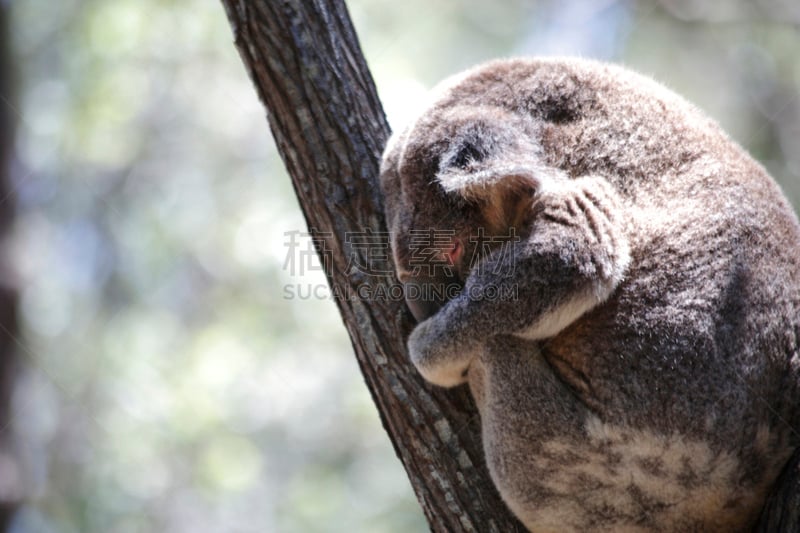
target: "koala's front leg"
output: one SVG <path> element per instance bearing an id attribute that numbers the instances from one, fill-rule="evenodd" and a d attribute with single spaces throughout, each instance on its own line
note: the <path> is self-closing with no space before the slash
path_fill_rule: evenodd
<path id="1" fill-rule="evenodd" d="M 471 361 L 479 354 L 487 338 L 501 334 L 513 334 L 533 340 L 554 336 L 589 310 L 608 298 L 624 276 L 630 258 L 623 207 L 616 191 L 602 177 L 584 177 L 563 182 L 542 190 L 532 202 L 531 225 L 521 241 L 508 243 L 488 256 L 473 269 L 461 294 L 447 303 L 440 311 L 417 326 L 409 339 L 409 350 L 413 363 L 427 380 L 442 386 L 454 386 L 464 381 Z"/>

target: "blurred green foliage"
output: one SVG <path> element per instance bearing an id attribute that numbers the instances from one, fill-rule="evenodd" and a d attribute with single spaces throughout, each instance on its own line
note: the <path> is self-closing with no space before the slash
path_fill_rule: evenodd
<path id="1" fill-rule="evenodd" d="M 284 287 L 325 285 L 319 269 L 287 269 L 287 231 L 306 231 L 293 192 L 272 143 L 263 110 L 239 61 L 221 5 L 183 0 L 28 0 L 14 4 L 14 41 L 20 79 L 18 158 L 14 171 L 18 217 L 8 251 L 13 255 L 21 288 L 24 368 L 14 396 L 14 421 L 31 494 L 14 527 L 14 532 L 225 532 L 425 531 L 426 525 L 365 388 L 333 302 L 323 298 L 288 298 Z M 709 112 L 776 177 L 796 204 L 800 202 L 800 32 L 800 11 L 794 1 L 594 1 L 526 2 L 351 0 L 349 6 L 391 122 L 398 128 L 433 82 L 477 62 L 499 56 L 526 54 L 575 54 L 616 60 L 656 77 Z"/>

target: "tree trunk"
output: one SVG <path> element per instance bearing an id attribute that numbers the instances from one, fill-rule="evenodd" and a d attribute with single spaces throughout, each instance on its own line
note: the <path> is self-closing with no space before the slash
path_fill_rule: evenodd
<path id="1" fill-rule="evenodd" d="M 375 238 L 387 255 L 389 248 L 378 181 L 378 161 L 389 130 L 373 82 L 365 62 L 343 0 L 222 0 L 232 27 L 237 48 L 268 114 L 269 124 L 293 184 L 366 381 L 397 454 L 402 461 L 433 531 L 515 532 L 525 530 L 503 504 L 486 471 L 480 437 L 480 422 L 474 405 L 465 388 L 447 391 L 426 385 L 408 360 L 404 340 L 414 323 L 401 298 L 367 297 L 377 289 L 398 286 L 388 258 L 380 272 L 353 272 L 352 264 L 369 265 L 377 245 L 360 246 L 357 237 Z M 778 513 L 797 515 L 798 505 L 780 507 Z"/>

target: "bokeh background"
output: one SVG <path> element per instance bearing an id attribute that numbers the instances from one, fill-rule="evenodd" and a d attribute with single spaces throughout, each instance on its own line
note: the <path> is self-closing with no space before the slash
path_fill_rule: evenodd
<path id="1" fill-rule="evenodd" d="M 20 291 L 19 373 L 13 395 L 13 427 L 28 500 L 10 527 L 14 533 L 255 532 L 425 532 L 426 525 L 362 381 L 334 304 L 319 289 L 310 297 L 307 288 L 325 284 L 317 263 L 287 245 L 289 232 L 305 230 L 299 209 L 269 133 L 265 117 L 234 47 L 221 4 L 188 0 L 26 0 L 11 3 L 13 44 L 19 91 L 12 104 L 18 123 L 11 201 L 17 205 L 16 219 L 3 253 L 13 261 Z M 392 126 L 400 128 L 427 89 L 444 76 L 493 57 L 534 54 L 575 54 L 622 62 L 663 82 L 702 107 L 769 169 L 795 204 L 800 205 L 800 6 L 796 0 L 531 1 L 349 0 L 349 7 Z"/>

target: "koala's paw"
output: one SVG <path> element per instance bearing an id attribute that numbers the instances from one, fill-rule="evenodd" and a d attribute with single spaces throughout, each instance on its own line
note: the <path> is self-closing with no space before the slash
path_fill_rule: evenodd
<path id="1" fill-rule="evenodd" d="M 468 369 L 476 352 L 475 350 L 466 350 L 458 346 L 452 336 L 443 331 L 434 316 L 420 323 L 412 332 L 408 340 L 408 347 L 411 360 L 422 376 L 431 383 L 444 387 L 453 387 L 465 382 Z"/>

